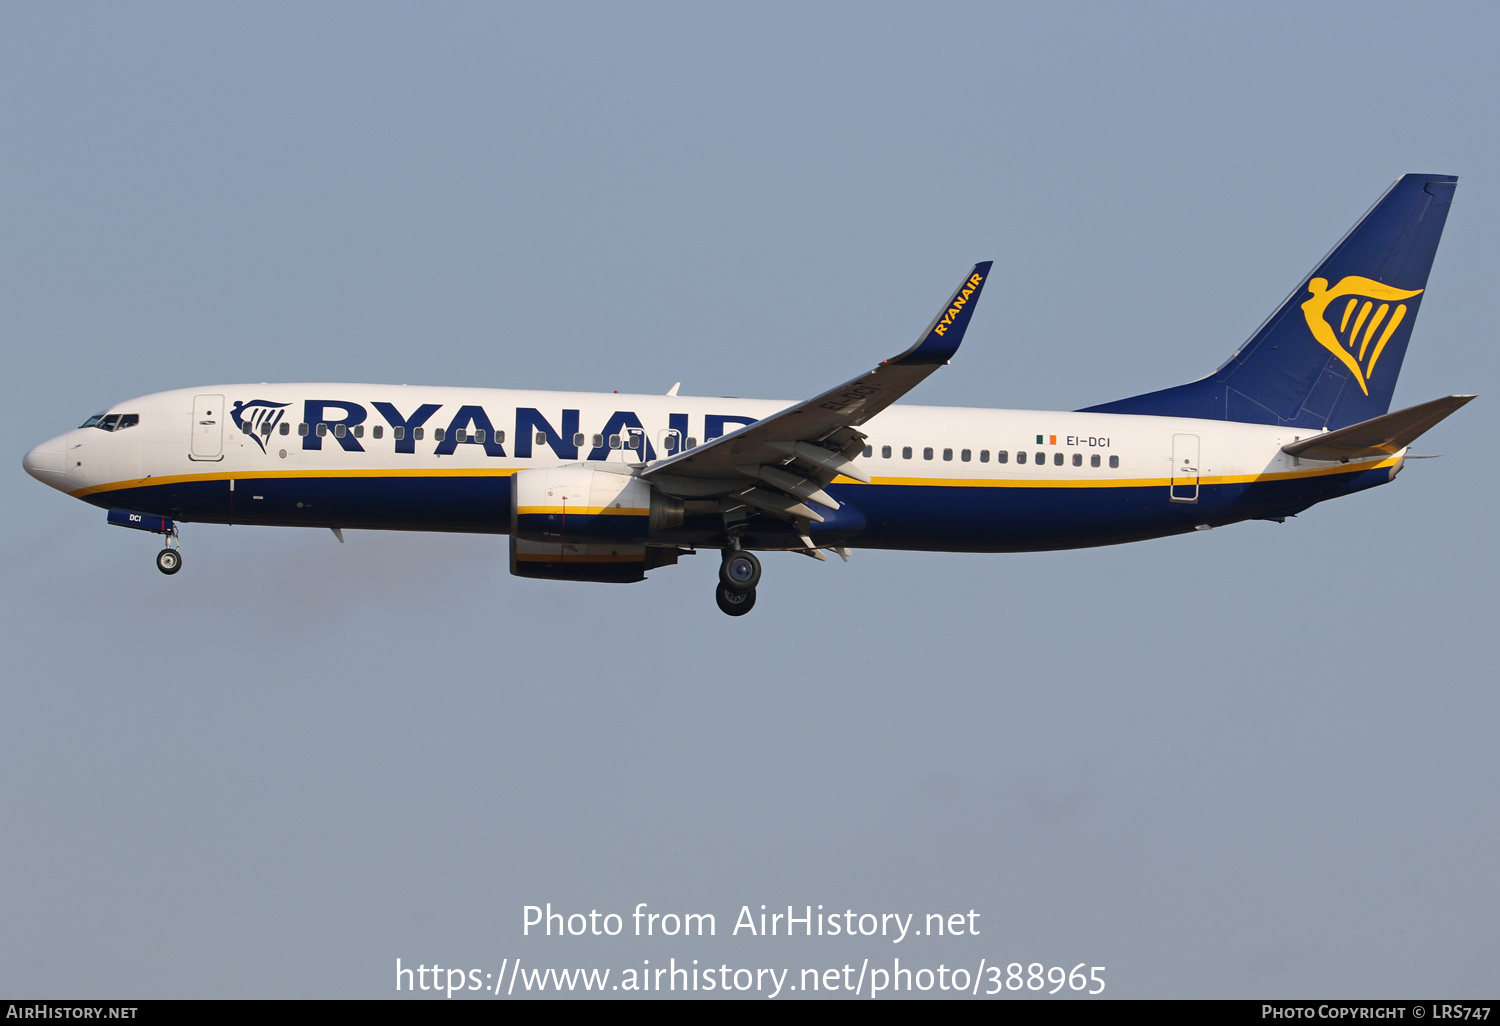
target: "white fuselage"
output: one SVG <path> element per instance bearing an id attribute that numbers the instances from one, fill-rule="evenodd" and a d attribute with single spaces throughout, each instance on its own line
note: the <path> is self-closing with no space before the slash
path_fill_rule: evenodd
<path id="1" fill-rule="evenodd" d="M 505 531 L 509 517 L 495 494 L 474 500 L 496 506 L 491 517 L 473 511 L 456 519 L 442 505 L 465 501 L 439 485 L 507 478 L 520 470 L 588 461 L 639 464 L 709 441 L 793 404 L 775 400 L 328 383 L 215 386 L 158 393 L 115 405 L 106 413 L 135 416 L 136 425 L 111 431 L 78 428 L 35 448 L 25 462 L 34 477 L 99 506 L 141 507 L 179 520 Z M 856 507 L 879 512 L 884 526 L 852 544 L 943 549 L 947 530 L 959 549 L 1065 547 L 1121 540 L 1110 519 L 1124 517 L 1128 538 L 1174 532 L 1213 522 L 1250 490 L 1275 484 L 1288 495 L 1285 507 L 1305 506 L 1297 486 L 1320 478 L 1388 468 L 1387 481 L 1399 468 L 1402 455 L 1346 465 L 1298 461 L 1280 448 L 1310 432 L 1262 425 L 1165 417 L 895 405 L 862 425 L 869 445 L 853 462 L 871 476 L 867 485 L 842 476 L 833 483 Z M 940 508 L 945 498 L 973 506 L 977 488 L 996 513 L 971 512 L 962 527 Z M 349 508 L 362 494 L 373 504 L 395 502 L 393 510 L 363 518 Z M 1059 535 L 1055 527 L 1082 509 L 1075 539 Z M 422 488 L 431 488 L 432 517 L 423 518 Z M 995 538 L 985 541 L 984 522 L 996 523 Z M 375 487 L 401 488 L 400 500 Z M 923 538 L 924 516 L 936 533 Z M 1323 486 L 1310 501 L 1331 496 Z"/>

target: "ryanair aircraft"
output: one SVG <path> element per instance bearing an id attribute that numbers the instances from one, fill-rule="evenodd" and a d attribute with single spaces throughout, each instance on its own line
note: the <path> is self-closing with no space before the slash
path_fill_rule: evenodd
<path id="1" fill-rule="evenodd" d="M 1455 394 L 1390 414 L 1390 403 L 1456 184 L 1453 176 L 1412 174 L 1400 178 L 1240 349 L 1214 373 L 1186 384 L 1069 413 L 893 405 L 956 354 L 991 270 L 977 263 L 912 347 L 851 380 L 803 402 L 662 396 L 346 384 L 219 385 L 160 393 L 120 403 L 27 453 L 23 467 L 41 482 L 106 510 L 109 523 L 166 536 L 156 564 L 165 575 L 180 571 L 179 522 L 267 525 L 346 529 L 419 530 L 509 534 L 511 573 L 529 578 L 626 583 L 704 547 L 723 554 L 715 596 L 723 612 L 740 616 L 753 606 L 762 569 L 755 552 L 790 551 L 821 559 L 859 547 L 976 552 L 1032 551 L 1112 544 L 1208 529 L 1245 520 L 1282 521 L 1318 503 L 1392 481 L 1417 437 L 1474 397 Z"/>

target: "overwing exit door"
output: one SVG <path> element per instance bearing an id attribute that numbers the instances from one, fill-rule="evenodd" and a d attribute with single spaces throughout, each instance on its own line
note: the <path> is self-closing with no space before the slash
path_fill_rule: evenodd
<path id="1" fill-rule="evenodd" d="M 658 457 L 662 458 L 677 454 L 682 448 L 683 440 L 680 434 L 676 429 L 669 428 L 658 431 L 656 448 Z"/>
<path id="2" fill-rule="evenodd" d="M 1192 434 L 1173 434 L 1170 498 L 1172 502 L 1197 503 L 1199 494 L 1199 436 Z"/>

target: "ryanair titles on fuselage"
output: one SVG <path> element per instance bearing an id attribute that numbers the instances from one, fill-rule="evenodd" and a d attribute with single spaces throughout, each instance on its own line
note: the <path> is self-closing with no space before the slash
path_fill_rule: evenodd
<path id="1" fill-rule="evenodd" d="M 304 399 L 301 423 L 265 417 L 242 417 L 242 411 L 261 410 L 289 405 L 262 398 L 235 402 L 231 418 L 238 428 L 269 452 L 278 431 L 296 432 L 302 451 L 318 451 L 331 442 L 347 452 L 364 452 L 366 442 L 383 438 L 387 429 L 396 453 L 416 453 L 419 441 L 436 455 L 454 455 L 459 445 L 476 445 L 489 457 L 507 458 L 509 444 L 515 458 L 532 458 L 534 444 L 548 447 L 561 460 L 607 460 L 614 449 L 638 449 L 644 461 L 657 459 L 657 449 L 637 412 L 615 410 L 600 430 L 587 434 L 580 430 L 581 410 L 563 409 L 555 426 L 537 407 L 515 407 L 513 436 L 508 437 L 504 421 L 498 429 L 487 410 L 479 404 L 461 404 L 446 421 L 440 414 L 446 408 L 441 403 L 421 403 L 404 411 L 393 402 L 375 401 L 367 405 L 340 399 Z M 756 422 L 756 418 L 734 414 L 704 414 L 704 442 L 741 427 Z M 669 446 L 675 452 L 689 440 L 689 414 L 669 413 L 667 430 L 676 434 Z M 371 409 L 380 418 L 372 422 Z"/>

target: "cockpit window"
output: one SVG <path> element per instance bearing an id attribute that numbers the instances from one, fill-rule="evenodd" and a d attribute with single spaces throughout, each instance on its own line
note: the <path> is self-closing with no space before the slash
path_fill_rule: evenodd
<path id="1" fill-rule="evenodd" d="M 92 427 L 107 431 L 117 431 L 139 425 L 139 414 L 107 414 L 101 413 L 92 416 L 79 427 L 84 428 Z"/>

